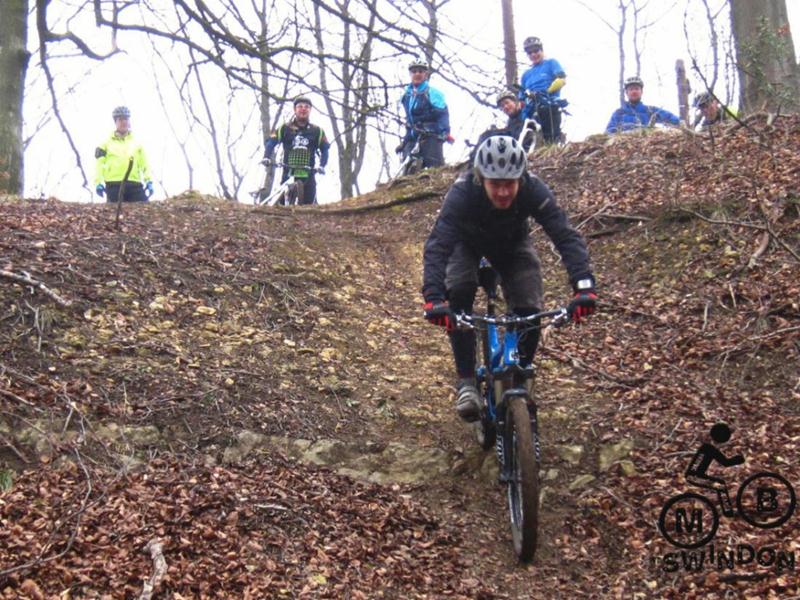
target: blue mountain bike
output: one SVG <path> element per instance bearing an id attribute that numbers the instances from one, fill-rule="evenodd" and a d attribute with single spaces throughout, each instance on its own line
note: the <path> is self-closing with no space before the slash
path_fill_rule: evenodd
<path id="1" fill-rule="evenodd" d="M 541 328 L 543 320 L 550 319 L 549 326 L 558 326 L 568 321 L 569 315 L 566 307 L 522 317 L 514 315 L 496 315 L 498 275 L 484 258 L 479 270 L 479 280 L 488 297 L 486 314 L 456 315 L 456 326 L 475 329 L 479 333 L 477 342 L 482 360 L 476 371 L 477 381 L 484 403 L 480 421 L 475 424 L 478 441 L 485 451 L 495 446 L 500 469 L 500 482 L 506 484 L 509 512 L 514 549 L 521 562 L 532 561 L 536 550 L 538 525 L 540 444 L 538 436 L 537 409 L 532 390 L 533 367 L 524 368 L 519 364 L 518 345 L 521 337 L 533 329 Z"/>

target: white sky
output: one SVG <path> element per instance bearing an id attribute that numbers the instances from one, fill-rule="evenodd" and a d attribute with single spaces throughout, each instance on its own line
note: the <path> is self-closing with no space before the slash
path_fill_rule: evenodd
<path id="1" fill-rule="evenodd" d="M 188 171 L 179 140 L 185 133 L 171 131 L 170 109 L 163 106 L 156 90 L 148 43 L 120 37 L 120 45 L 128 51 L 95 66 L 81 78 L 74 92 L 60 97 L 60 108 L 75 138 L 91 189 L 94 170 L 93 148 L 113 130 L 110 109 L 121 103 L 132 109 L 132 128 L 148 152 L 156 186 L 155 200 L 189 189 Z M 602 131 L 612 111 L 618 106 L 618 48 L 615 34 L 600 19 L 574 0 L 516 0 L 514 4 L 516 36 L 519 49 L 520 76 L 528 64 L 521 47 L 523 38 L 534 35 L 542 39 L 546 56 L 558 59 L 568 75 L 562 96 L 571 102 L 562 126 L 569 140 L 582 140 L 588 135 Z M 691 63 L 684 38 L 683 15 L 687 0 L 658 0 L 666 14 L 646 34 L 642 57 L 642 76 L 645 82 L 643 101 L 679 113 L 674 72 L 675 59 L 683 58 L 688 70 Z M 57 124 L 51 121 L 32 141 L 25 155 L 26 197 L 53 196 L 72 201 L 100 201 L 84 188 L 73 154 Z M 461 30 L 472 45 L 500 56 L 502 31 L 499 0 L 453 0 L 446 6 L 451 25 L 444 22 L 443 27 Z M 497 111 L 478 106 L 470 97 L 433 75 L 431 84 L 444 92 L 448 101 L 455 144 L 445 146 L 445 159 L 452 163 L 466 158 L 465 139 L 476 140 L 478 133 L 493 123 L 502 124 L 506 118 Z M 257 116 L 246 109 L 236 116 L 249 123 L 247 137 L 236 145 L 237 161 L 249 171 L 238 200 L 249 202 L 247 192 L 258 188 L 262 174 L 256 162 L 263 149 Z M 193 188 L 205 193 L 217 193 L 210 145 L 188 144 L 183 149 L 190 154 L 193 171 Z M 338 180 L 334 145 L 327 175 L 318 177 L 320 203 L 338 200 Z M 49 95 L 26 93 L 26 137 L 37 127 L 34 121 L 49 110 Z M 800 0 L 785 0 L 796 47 L 800 41 Z M 617 21 L 617 0 L 586 0 L 611 23 Z M 374 187 L 378 166 L 366 164 L 360 178 L 362 193 Z M 395 83 L 407 83 L 407 58 L 397 63 Z M 697 48 L 707 48 L 704 16 L 698 22 Z M 331 135 L 331 128 L 315 109 L 311 118 Z M 32 80 L 33 72 L 29 70 L 27 89 L 43 89 Z M 504 79 L 502 64 L 497 63 L 497 83 Z M 694 88 L 701 89 L 700 81 L 689 73 Z M 96 41 L 100 47 L 108 42 L 107 35 Z M 626 74 L 634 74 L 633 63 L 628 64 Z M 161 87 L 170 87 L 170 82 L 159 79 Z M 221 94 L 213 102 L 226 102 Z"/>

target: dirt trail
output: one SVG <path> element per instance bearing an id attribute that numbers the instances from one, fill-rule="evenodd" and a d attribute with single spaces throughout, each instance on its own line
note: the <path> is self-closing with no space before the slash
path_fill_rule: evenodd
<path id="1" fill-rule="evenodd" d="M 543 492 L 539 549 L 533 566 L 518 566 L 512 555 L 503 491 L 495 482 L 492 457 L 482 453 L 453 412 L 451 357 L 445 335 L 421 319 L 419 290 L 422 246 L 454 171 L 427 172 L 418 179 L 328 208 L 258 210 L 190 195 L 159 205 L 125 207 L 122 230 L 115 230 L 109 207 L 7 200 L 0 203 L 0 268 L 40 281 L 70 303 L 6 278 L 0 284 L 0 592 L 7 597 L 51 596 L 69 588 L 71 597 L 138 596 L 155 563 L 143 550 L 152 538 L 162 539 L 168 571 L 160 582 L 160 597 L 481 598 L 650 598 L 794 597 L 799 594 L 794 574 L 775 565 L 666 570 L 663 562 L 673 550 L 654 525 L 664 500 L 688 487 L 681 473 L 714 422 L 731 422 L 735 435 L 724 452 L 744 454 L 748 462 L 731 476 L 737 483 L 754 470 L 772 470 L 800 483 L 798 392 L 798 209 L 795 176 L 800 145 L 797 122 L 788 120 L 772 133 L 781 143 L 771 150 L 739 128 L 714 141 L 667 135 L 621 138 L 608 148 L 589 141 L 539 158 L 535 165 L 590 242 L 603 308 L 586 326 L 565 328 L 550 337 L 538 356 Z M 797 516 L 776 531 L 755 530 L 740 520 L 722 520 L 715 547 L 751 546 L 788 554 L 800 548 Z M 569 292 L 559 260 L 534 230 L 545 269 L 548 306 L 564 302 Z M 375 464 L 392 459 L 405 469 L 378 473 Z M 753 197 L 742 198 L 737 177 L 750 180 Z M 759 251 L 765 231 L 772 242 Z"/>

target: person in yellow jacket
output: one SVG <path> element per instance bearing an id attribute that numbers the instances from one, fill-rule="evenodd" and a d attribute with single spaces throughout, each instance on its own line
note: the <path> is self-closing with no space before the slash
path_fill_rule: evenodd
<path id="1" fill-rule="evenodd" d="M 148 201 L 154 190 L 147 159 L 143 147 L 133 136 L 130 130 L 130 110 L 125 106 L 118 106 L 112 112 L 116 129 L 108 138 L 95 149 L 96 167 L 95 183 L 97 196 L 106 196 L 108 202 L 117 202 L 120 188 L 128 170 L 130 158 L 134 161 L 125 185 L 122 201 L 127 202 Z"/>

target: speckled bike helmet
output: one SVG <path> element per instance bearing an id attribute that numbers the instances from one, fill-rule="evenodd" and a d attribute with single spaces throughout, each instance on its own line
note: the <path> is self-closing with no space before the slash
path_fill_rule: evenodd
<path id="1" fill-rule="evenodd" d="M 477 150 L 473 165 L 476 171 L 483 177 L 489 179 L 517 179 L 521 177 L 527 166 L 526 153 L 513 137 L 501 135 L 487 137 Z"/>
<path id="2" fill-rule="evenodd" d="M 702 92 L 697 95 L 694 100 L 694 107 L 701 108 L 706 105 L 710 103 L 713 99 L 713 95 L 709 92 L 705 91 L 707 92 Z"/>
<path id="3" fill-rule="evenodd" d="M 523 43 L 523 47 L 526 53 L 533 48 L 542 48 L 543 46 L 541 39 L 534 36 L 532 36 L 525 39 Z"/>
<path id="4" fill-rule="evenodd" d="M 637 74 L 636 76 L 632 76 L 625 79 L 624 84 L 624 89 L 632 85 L 637 85 L 643 88 L 643 81 Z"/>
<path id="5" fill-rule="evenodd" d="M 416 57 L 409 65 L 409 70 L 416 69 L 416 68 L 423 69 L 429 71 L 430 69 L 429 65 L 424 58 Z"/>
<path id="6" fill-rule="evenodd" d="M 131 114 L 129 108 L 126 106 L 119 106 L 114 108 L 112 112 L 112 117 L 115 121 L 118 118 L 130 118 Z"/>
<path id="7" fill-rule="evenodd" d="M 512 90 L 504 90 L 498 94 L 496 101 L 497 106 L 499 107 L 504 99 L 510 99 L 516 101 L 518 98 L 517 93 Z"/>

